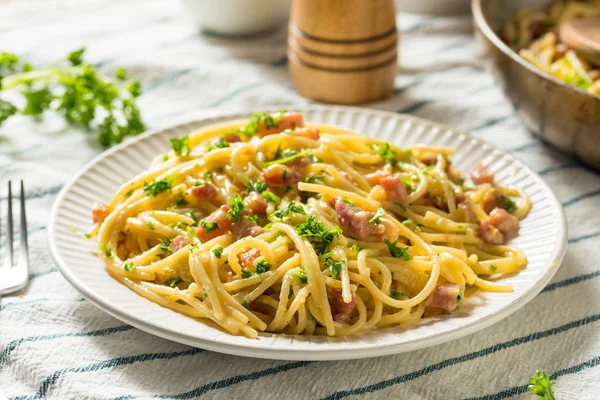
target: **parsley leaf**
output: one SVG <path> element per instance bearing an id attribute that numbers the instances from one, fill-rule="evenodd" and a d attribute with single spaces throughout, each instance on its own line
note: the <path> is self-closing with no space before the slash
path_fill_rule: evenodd
<path id="1" fill-rule="evenodd" d="M 348 205 L 352 207 L 356 205 L 351 201 L 349 200 L 347 196 L 343 196 L 345 197 L 342 197 L 342 201 Z"/>
<path id="2" fill-rule="evenodd" d="M 172 240 L 168 239 L 164 240 L 161 240 L 160 243 L 160 248 L 165 254 L 173 252 L 172 251 L 171 244 Z"/>
<path id="3" fill-rule="evenodd" d="M 123 269 L 127 272 L 131 272 L 136 270 L 136 266 L 132 263 L 125 263 Z"/>
<path id="4" fill-rule="evenodd" d="M 386 162 L 392 165 L 392 166 L 396 166 L 398 163 L 397 157 L 395 152 L 391 149 L 389 143 L 385 142 L 378 149 L 377 154 L 381 156 L 384 160 Z"/>
<path id="5" fill-rule="evenodd" d="M 263 193 L 262 191 L 262 196 L 268 201 L 276 204 L 281 202 L 281 198 L 269 191 L 264 191 Z"/>
<path id="6" fill-rule="evenodd" d="M 228 216 L 230 220 L 234 222 L 238 222 L 241 216 L 244 209 L 244 204 L 242 199 L 240 195 L 236 194 L 235 196 L 230 199 L 229 203 L 230 209 L 228 212 Z"/>
<path id="7" fill-rule="evenodd" d="M 112 250 L 105 245 L 106 244 L 101 244 L 100 247 L 100 249 L 104 254 L 106 258 L 112 258 Z"/>
<path id="8" fill-rule="evenodd" d="M 324 181 L 325 177 L 324 173 L 319 175 L 312 175 L 308 176 L 305 178 L 305 182 L 310 183 L 316 182 L 318 180 Z"/>
<path id="9" fill-rule="evenodd" d="M 272 128 L 276 128 L 280 125 L 284 118 L 285 110 L 273 114 L 269 114 L 264 112 L 256 112 L 252 114 L 252 119 L 241 131 L 245 136 L 250 137 L 258 133 L 259 128 L 259 124 L 262 122 L 267 129 Z"/>
<path id="10" fill-rule="evenodd" d="M 261 194 L 267 190 L 267 186 L 266 182 L 263 181 L 259 179 L 260 180 L 254 181 L 246 180 L 247 189 L 246 190 L 246 194 L 250 194 L 252 192 L 256 192 L 260 194 Z"/>
<path id="11" fill-rule="evenodd" d="M 331 229 L 327 229 L 324 224 L 314 219 L 314 216 L 309 216 L 305 222 L 297 225 L 295 228 L 300 236 L 312 238 L 311 242 L 315 250 L 319 254 L 324 254 L 329 246 L 333 241 L 337 237 L 341 234 L 341 229 L 337 226 Z"/>
<path id="12" fill-rule="evenodd" d="M 253 275 L 252 272 L 244 268 L 241 271 L 241 275 L 243 279 L 248 278 L 249 278 Z"/>
<path id="13" fill-rule="evenodd" d="M 271 269 L 271 265 L 269 262 L 263 261 L 261 261 L 257 263 L 255 267 L 255 273 L 258 274 L 262 274 L 270 270 Z"/>
<path id="14" fill-rule="evenodd" d="M 212 252 L 215 256 L 216 257 L 220 259 L 222 255 L 223 251 L 224 250 L 222 246 L 217 246 L 212 249 Z"/>
<path id="15" fill-rule="evenodd" d="M 351 250 L 355 253 L 359 253 L 362 249 L 358 244 L 355 243 L 351 245 Z"/>
<path id="16" fill-rule="evenodd" d="M 210 143 L 207 147 L 207 151 L 209 152 L 215 149 L 220 148 L 225 148 L 230 147 L 229 143 L 225 141 L 224 137 L 219 137 Z"/>
<path id="17" fill-rule="evenodd" d="M 200 223 L 200 227 L 204 228 L 206 234 L 209 234 L 215 230 L 219 228 L 219 226 L 217 222 L 209 222 L 205 220 L 202 220 Z"/>
<path id="18" fill-rule="evenodd" d="M 149 184 L 145 183 L 143 189 L 146 194 L 150 196 L 156 196 L 161 193 L 165 191 L 171 191 L 174 178 L 167 177 L 163 179 L 158 181 L 153 181 Z"/>
<path id="19" fill-rule="evenodd" d="M 553 380 L 551 380 L 549 375 L 542 371 L 538 370 L 535 376 L 529 379 L 530 384 L 528 387 L 529 391 L 535 395 L 539 396 L 540 400 L 556 400 L 552 389 L 555 383 Z"/>
<path id="20" fill-rule="evenodd" d="M 176 155 L 181 156 L 186 156 L 190 154 L 191 150 L 190 144 L 189 141 L 189 136 L 185 136 L 185 137 L 180 139 L 178 138 L 170 138 L 169 140 L 171 148 L 172 148 Z"/>
<path id="21" fill-rule="evenodd" d="M 324 265 L 326 268 L 330 268 L 331 272 L 331 275 L 332 279 L 337 280 L 341 272 L 342 266 L 343 268 L 344 262 L 342 261 L 337 261 L 332 258 L 333 253 L 329 252 L 324 254 L 323 255 Z"/>
<path id="22" fill-rule="evenodd" d="M 409 247 L 400 247 L 396 246 L 396 244 L 386 239 L 384 241 L 388 247 L 390 254 L 395 258 L 402 258 L 407 261 L 412 259 L 413 258 L 411 254 L 409 252 Z"/>
<path id="23" fill-rule="evenodd" d="M 289 202 L 285 207 L 281 209 L 274 212 L 270 217 L 274 217 L 278 218 L 282 220 L 288 217 L 290 213 L 295 213 L 299 214 L 306 215 L 306 213 L 302 205 L 298 205 L 293 202 Z"/>
<path id="24" fill-rule="evenodd" d="M 517 210 L 517 206 L 515 202 L 509 198 L 505 196 L 500 196 L 499 199 L 502 203 L 503 204 L 503 208 L 508 212 L 512 214 L 513 213 Z"/>
<path id="25" fill-rule="evenodd" d="M 310 150 L 305 150 L 301 152 L 296 152 L 295 150 L 291 149 L 286 149 L 283 153 L 283 158 L 278 159 L 265 163 L 267 164 L 264 165 L 269 166 L 277 164 L 285 164 L 308 155 Z"/>
<path id="26" fill-rule="evenodd" d="M 164 283 L 164 284 L 173 288 L 183 282 L 183 281 L 184 280 L 179 277 L 175 277 L 177 278 L 173 278 L 167 279 Z"/>
<path id="27" fill-rule="evenodd" d="M 385 210 L 380 206 L 379 206 L 377 211 L 374 216 L 374 217 L 369 220 L 369 223 L 376 224 L 382 223 L 381 222 L 381 217 L 385 214 Z"/>
<path id="28" fill-rule="evenodd" d="M 394 299 L 399 300 L 407 297 L 406 293 L 397 291 L 395 290 L 390 290 L 390 297 Z"/>

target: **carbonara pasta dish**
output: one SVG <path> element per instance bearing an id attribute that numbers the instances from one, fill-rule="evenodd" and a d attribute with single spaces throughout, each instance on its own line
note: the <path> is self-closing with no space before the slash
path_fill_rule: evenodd
<path id="1" fill-rule="evenodd" d="M 513 20 L 506 25 L 502 33 L 502 39 L 526 60 L 540 69 L 568 83 L 591 93 L 600 95 L 600 65 L 595 65 L 593 60 L 586 59 L 560 41 L 557 32 L 560 22 L 576 19 L 600 17 L 600 0 L 576 1 L 555 1 L 543 8 L 525 9 L 518 12 Z"/>
<path id="2" fill-rule="evenodd" d="M 92 210 L 95 225 L 88 235 L 98 237 L 100 255 L 111 275 L 136 293 L 160 305 L 185 315 L 210 320 L 229 333 L 254 338 L 261 332 L 343 336 L 416 321 L 427 316 L 455 311 L 474 290 L 509 292 L 511 287 L 494 278 L 521 270 L 528 264 L 523 252 L 506 244 L 518 232 L 519 222 L 530 210 L 530 199 L 519 189 L 494 185 L 494 175 L 482 164 L 475 165 L 466 179 L 449 162 L 453 149 L 418 145 L 406 148 L 332 127 L 306 124 L 300 113 L 282 112 L 273 114 L 255 113 L 250 121 L 208 128 L 181 138 L 170 138 L 171 151 L 157 156 L 148 170 L 123 185 L 108 204 L 97 203 Z"/>

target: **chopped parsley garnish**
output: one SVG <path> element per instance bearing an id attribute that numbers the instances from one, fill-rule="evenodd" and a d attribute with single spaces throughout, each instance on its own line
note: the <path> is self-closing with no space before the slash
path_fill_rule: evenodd
<path id="1" fill-rule="evenodd" d="M 161 240 L 160 243 L 160 248 L 165 254 L 168 253 L 172 252 L 171 244 L 172 240 L 168 239 L 164 240 Z"/>
<path id="2" fill-rule="evenodd" d="M 435 165 L 432 165 L 428 166 L 422 169 L 423 174 L 428 175 L 429 172 L 433 171 L 433 170 L 435 167 Z"/>
<path id="3" fill-rule="evenodd" d="M 504 207 L 503 208 L 508 212 L 512 214 L 513 213 L 517 210 L 517 206 L 515 202 L 509 198 L 505 196 L 500 196 L 499 199 L 502 203 Z"/>
<path id="4" fill-rule="evenodd" d="M 528 390 L 533 394 L 538 396 L 542 400 L 556 400 L 553 391 L 554 381 L 550 379 L 550 376 L 544 372 L 538 370 L 535 376 L 530 378 L 529 381 L 530 385 L 528 386 Z"/>
<path id="5" fill-rule="evenodd" d="M 396 153 L 392 150 L 391 149 L 389 143 L 386 142 L 381 145 L 378 150 L 377 153 L 379 155 L 383 158 L 385 162 L 390 164 L 395 167 L 398 163 L 397 156 L 396 158 Z"/>
<path id="6" fill-rule="evenodd" d="M 153 223 L 151 222 L 146 222 L 145 226 L 150 230 L 155 230 L 155 227 Z"/>
<path id="7" fill-rule="evenodd" d="M 158 181 L 153 181 L 148 184 L 144 184 L 143 189 L 146 194 L 150 196 L 156 196 L 161 193 L 167 191 L 171 191 L 174 179 L 170 177 L 167 177 L 163 179 Z"/>
<path id="8" fill-rule="evenodd" d="M 106 244 L 101 244 L 100 246 L 100 250 L 104 253 L 105 257 L 110 258 L 112 258 L 112 250 L 105 245 Z"/>
<path id="9" fill-rule="evenodd" d="M 207 147 L 207 151 L 209 152 L 215 149 L 220 148 L 225 148 L 230 147 L 229 143 L 225 141 L 224 137 L 219 137 L 210 143 Z"/>
<path id="10" fill-rule="evenodd" d="M 288 217 L 290 213 L 295 213 L 299 214 L 306 215 L 306 213 L 302 205 L 296 204 L 293 202 L 289 202 L 285 207 L 281 209 L 274 212 L 270 217 L 274 217 L 278 218 L 282 220 Z"/>
<path id="11" fill-rule="evenodd" d="M 381 222 L 381 217 L 385 214 L 385 210 L 380 206 L 379 206 L 377 211 L 374 216 L 374 217 L 369 220 L 369 223 L 376 224 L 382 223 Z"/>
<path id="12" fill-rule="evenodd" d="M 202 220 L 200 223 L 200 227 L 204 228 L 206 232 L 206 234 L 209 234 L 215 230 L 219 228 L 219 226 L 217 222 L 209 222 L 205 220 Z"/>
<path id="13" fill-rule="evenodd" d="M 248 303 L 245 299 L 241 304 L 244 308 L 248 309 L 249 307 Z"/>
<path id="14" fill-rule="evenodd" d="M 498 268 L 494 265 L 492 265 L 491 264 L 490 269 L 491 272 L 495 272 L 497 269 Z"/>
<path id="15" fill-rule="evenodd" d="M 314 219 L 314 216 L 309 216 L 305 222 L 300 224 L 295 227 L 296 231 L 302 236 L 312 238 L 311 242 L 315 251 L 319 254 L 324 254 L 327 250 L 328 246 L 333 242 L 333 240 L 341 234 L 341 229 L 337 226 L 331 229 L 327 229 L 324 224 Z"/>
<path id="16" fill-rule="evenodd" d="M 409 177 L 404 176 L 404 177 L 401 178 L 401 180 L 404 185 L 406 189 L 406 190 L 411 191 L 413 190 L 412 181 Z"/>
<path id="17" fill-rule="evenodd" d="M 342 261 L 336 261 L 332 258 L 333 254 L 332 252 L 328 252 L 328 253 L 323 254 L 324 265 L 326 268 L 330 268 L 331 272 L 331 276 L 333 280 L 337 280 L 341 272 L 342 266 L 343 268 L 344 262 Z"/>
<path id="18" fill-rule="evenodd" d="M 267 190 L 267 186 L 266 182 L 263 181 L 259 179 L 260 180 L 254 181 L 247 180 L 246 183 L 247 185 L 246 194 L 250 194 L 252 192 L 256 192 L 260 194 L 261 194 Z"/>
<path id="19" fill-rule="evenodd" d="M 171 147 L 177 156 L 186 156 L 190 154 L 191 150 L 191 148 L 189 142 L 189 136 L 185 136 L 185 137 L 180 139 L 178 138 L 170 138 L 169 142 Z"/>
<path id="20" fill-rule="evenodd" d="M 177 286 L 179 284 L 183 282 L 183 281 L 184 280 L 179 277 L 175 277 L 177 278 L 173 278 L 167 279 L 164 283 L 164 284 L 173 288 Z"/>
<path id="21" fill-rule="evenodd" d="M 181 207 L 187 205 L 188 203 L 183 194 L 184 193 L 180 193 L 177 199 L 174 204 L 174 206 L 179 207 Z"/>
<path id="22" fill-rule="evenodd" d="M 276 128 L 280 125 L 284 118 L 285 110 L 279 112 L 274 114 L 270 114 L 263 112 L 256 112 L 252 114 L 252 119 L 241 131 L 245 136 L 250 137 L 258 133 L 259 127 L 259 123 L 262 122 L 267 129 L 272 128 Z"/>
<path id="23" fill-rule="evenodd" d="M 396 244 L 386 239 L 384 241 L 385 243 L 388 247 L 390 254 L 395 258 L 402 258 L 407 261 L 412 259 L 413 258 L 411 254 L 409 252 L 409 247 L 400 247 L 396 246 Z"/>
<path id="24" fill-rule="evenodd" d="M 136 266 L 132 263 L 125 263 L 123 269 L 127 272 L 131 272 L 136 270 Z"/>
<path id="25" fill-rule="evenodd" d="M 242 198 L 239 194 L 237 194 L 230 199 L 229 203 L 230 209 L 228 212 L 228 218 L 234 222 L 238 222 L 241 216 L 244 209 L 244 204 Z"/>
<path id="26" fill-rule="evenodd" d="M 259 219 L 258 215 L 252 215 L 248 216 L 248 219 L 252 221 L 258 225 L 259 223 Z"/>
<path id="27" fill-rule="evenodd" d="M 305 178 L 305 182 L 310 183 L 316 182 L 318 180 L 324 181 L 325 177 L 324 173 L 319 175 L 314 175 L 308 176 Z"/>
<path id="28" fill-rule="evenodd" d="M 353 252 L 357 253 L 361 251 L 363 249 L 357 244 L 355 243 L 350 246 L 352 247 L 350 247 Z"/>
<path id="29" fill-rule="evenodd" d="M 347 196 L 343 196 L 345 197 L 342 197 L 342 201 L 348 205 L 353 207 L 354 206 L 356 205 L 351 201 L 349 200 Z"/>
<path id="30" fill-rule="evenodd" d="M 215 256 L 216 257 L 220 259 L 223 253 L 223 249 L 224 250 L 222 246 L 217 246 L 212 249 L 212 252 Z"/>
<path id="31" fill-rule="evenodd" d="M 281 202 L 281 198 L 269 191 L 264 191 L 263 193 L 262 191 L 262 196 L 269 202 L 275 203 L 279 203 Z"/>
<path id="32" fill-rule="evenodd" d="M 458 179 L 457 180 L 457 184 L 460 188 L 462 192 L 466 192 L 467 190 L 467 189 L 464 184 L 465 181 L 464 178 L 460 178 Z"/>
<path id="33" fill-rule="evenodd" d="M 189 252 L 192 253 L 196 250 L 198 250 L 200 246 L 199 242 L 195 240 L 189 245 Z"/>
<path id="34" fill-rule="evenodd" d="M 187 234 L 190 239 L 192 239 L 196 237 L 196 233 L 192 227 L 188 226 L 187 225 L 186 232 Z"/>
<path id="35" fill-rule="evenodd" d="M 279 143 L 275 153 L 272 160 L 274 160 L 278 159 L 282 157 L 281 143 Z"/>
<path id="36" fill-rule="evenodd" d="M 305 269 L 303 269 L 299 272 L 293 273 L 292 275 L 298 278 L 301 282 L 305 284 L 308 283 L 308 277 L 307 277 Z"/>
<path id="37" fill-rule="evenodd" d="M 392 289 L 391 291 L 390 289 L 390 297 L 394 299 L 399 300 L 407 297 L 406 293 L 397 291 Z"/>
<path id="38" fill-rule="evenodd" d="M 269 262 L 263 261 L 261 261 L 257 263 L 255 267 L 255 273 L 258 274 L 262 274 L 270 270 L 271 269 L 271 265 Z"/>
<path id="39" fill-rule="evenodd" d="M 187 211 L 184 215 L 188 216 L 190 218 L 196 223 L 198 220 L 195 213 L 194 212 L 190 210 L 191 211 Z"/>
<path id="40" fill-rule="evenodd" d="M 462 303 L 464 296 L 464 294 L 462 290 L 459 290 L 457 297 L 457 302 L 458 304 Z"/>
<path id="41" fill-rule="evenodd" d="M 313 150 L 309 150 L 308 152 L 308 156 L 310 159 L 311 163 L 319 163 L 323 161 L 323 160 L 314 154 Z"/>
<path id="42" fill-rule="evenodd" d="M 309 150 L 308 149 L 301 152 L 297 152 L 293 149 L 286 149 L 283 153 L 283 158 L 277 159 L 266 163 L 265 165 L 268 166 L 276 164 L 285 164 L 290 162 L 308 155 L 309 154 Z"/>
<path id="43" fill-rule="evenodd" d="M 249 278 L 253 275 L 252 272 L 244 268 L 241 270 L 241 274 L 242 278 Z"/>

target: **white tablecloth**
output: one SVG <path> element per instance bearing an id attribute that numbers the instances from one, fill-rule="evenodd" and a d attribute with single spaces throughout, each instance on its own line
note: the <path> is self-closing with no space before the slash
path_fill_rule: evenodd
<path id="1" fill-rule="evenodd" d="M 0 179 L 24 178 L 27 184 L 31 254 L 31 282 L 24 291 L 0 300 L 0 386 L 9 398 L 93 399 L 100 398 L 223 398 L 292 399 L 360 397 L 379 398 L 434 399 L 530 397 L 526 392 L 527 378 L 540 368 L 554 375 L 559 399 L 595 398 L 600 392 L 600 229 L 600 176 L 538 141 L 526 132 L 482 64 L 469 17 L 444 17 L 399 16 L 401 36 L 401 64 L 394 97 L 369 107 L 419 115 L 465 130 L 513 153 L 538 171 L 555 191 L 565 207 L 569 225 L 569 245 L 566 258 L 552 283 L 526 307 L 499 323 L 474 335 L 429 349 L 388 357 L 342 362 L 284 362 L 235 357 L 192 348 L 152 336 L 119 322 L 83 299 L 57 271 L 48 254 L 46 232 L 50 209 L 58 191 L 82 165 L 101 152 L 94 136 L 65 126 L 60 118 L 49 115 L 38 122 L 17 116 L 0 129 Z M 310 102 L 297 95 L 287 74 L 285 29 L 253 40 L 233 40 L 199 35 L 178 2 L 163 0 L 126 1 L 106 0 L 54 1 L 0 0 L 0 50 L 16 52 L 35 65 L 42 66 L 85 44 L 89 60 L 111 74 L 120 64 L 142 79 L 146 89 L 139 101 L 147 126 L 156 127 L 234 107 L 273 104 L 305 104 Z"/>

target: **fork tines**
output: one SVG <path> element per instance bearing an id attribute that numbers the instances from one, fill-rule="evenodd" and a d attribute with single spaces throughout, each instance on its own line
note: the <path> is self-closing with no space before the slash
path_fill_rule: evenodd
<path id="1" fill-rule="evenodd" d="M 18 260 L 15 260 L 15 245 L 13 215 L 13 181 L 8 181 L 8 191 L 6 199 L 6 225 L 5 256 L 0 268 L 0 295 L 16 291 L 24 287 L 28 281 L 28 253 L 27 228 L 25 204 L 25 198 L 24 183 L 21 179 L 19 200 L 20 206 L 20 228 L 19 251 Z M 2 198 L 0 198 L 0 216 L 3 211 L 2 202 Z M 3 229 L 0 218 L 0 237 L 1 239 Z"/>

